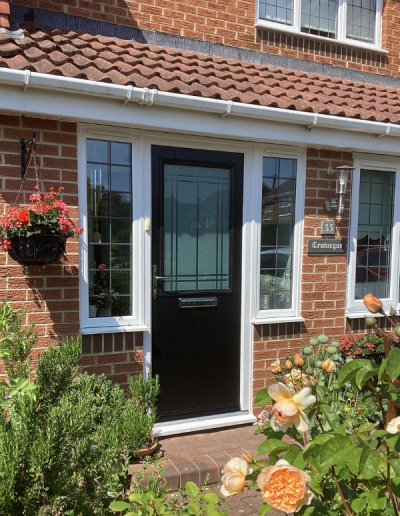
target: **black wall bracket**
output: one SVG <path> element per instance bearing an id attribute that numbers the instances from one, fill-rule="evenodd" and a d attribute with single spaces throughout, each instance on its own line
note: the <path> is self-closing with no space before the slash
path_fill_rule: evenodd
<path id="1" fill-rule="evenodd" d="M 33 128 L 32 133 L 32 139 L 28 140 L 20 139 L 21 154 L 21 179 L 24 180 L 31 155 L 32 152 L 36 147 L 35 131 Z M 30 145 L 29 150 L 26 146 Z"/>

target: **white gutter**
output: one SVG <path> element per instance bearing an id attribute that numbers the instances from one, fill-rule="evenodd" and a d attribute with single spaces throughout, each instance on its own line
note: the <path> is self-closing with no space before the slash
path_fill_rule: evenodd
<path id="1" fill-rule="evenodd" d="M 390 136 L 400 136 L 400 126 L 383 123 L 319 114 L 305 112 L 225 101 L 185 95 L 129 86 L 118 85 L 30 72 L 0 68 L 0 83 L 21 87 L 21 91 L 33 88 L 46 89 L 94 96 L 117 100 L 126 105 L 132 102 L 144 105 L 150 105 L 155 104 L 167 107 L 211 112 L 229 117 L 233 115 L 251 118 L 272 120 L 303 125 L 310 130 L 317 126 L 339 130 L 347 130 L 373 134 L 381 137 L 389 134 L 390 129 Z"/>

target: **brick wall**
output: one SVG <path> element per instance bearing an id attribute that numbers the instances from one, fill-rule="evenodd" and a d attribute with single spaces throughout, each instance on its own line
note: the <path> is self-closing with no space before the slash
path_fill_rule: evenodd
<path id="1" fill-rule="evenodd" d="M 66 1 L 56 0 L 11 0 L 11 3 L 74 15 L 142 29 L 155 31 L 237 47 L 265 52 L 376 73 L 395 76 L 400 76 L 399 44 L 400 28 L 400 8 L 397 0 L 385 0 L 382 20 L 383 48 L 389 51 L 388 56 L 335 43 L 317 41 L 305 36 L 293 36 L 277 31 L 255 29 L 255 0 L 183 0 L 179 2 L 171 0 L 70 0 Z"/>
<path id="2" fill-rule="evenodd" d="M 23 267 L 11 259 L 6 252 L 0 250 L 0 300 L 6 297 L 15 309 L 27 308 L 26 325 L 34 324 L 39 337 L 31 356 L 34 369 L 38 354 L 42 353 L 49 345 L 61 343 L 66 336 L 79 334 L 78 239 L 68 239 L 65 257 L 58 263 L 42 267 Z M 0 114 L 0 217 L 14 203 L 21 185 L 20 139 L 32 139 L 32 128 L 36 130 L 37 150 L 37 162 L 40 168 L 39 178 L 42 192 L 47 191 L 52 186 L 57 190 L 62 185 L 65 189 L 61 198 L 70 206 L 70 216 L 77 226 L 78 219 L 77 125 L 73 123 L 52 120 L 10 116 Z M 91 336 L 85 336 L 83 342 L 82 369 L 92 373 L 109 372 L 114 380 L 126 385 L 130 375 L 142 370 L 141 353 L 142 345 L 141 334 L 135 336 L 131 334 L 95 335 L 92 347 Z M 36 182 L 33 167 L 28 172 L 19 195 L 18 204 L 30 204 L 29 197 L 34 191 Z"/>
<path id="3" fill-rule="evenodd" d="M 352 157 L 351 153 L 312 149 L 308 149 L 307 160 L 304 230 L 302 261 L 301 296 L 301 314 L 305 319 L 305 323 L 288 323 L 254 326 L 254 362 L 253 383 L 254 395 L 259 390 L 273 383 L 273 377 L 268 368 L 277 357 L 284 359 L 286 354 L 294 355 L 301 347 L 303 342 L 307 342 L 311 337 L 325 333 L 330 337 L 341 338 L 349 329 L 344 316 L 345 304 L 347 261 L 346 255 L 322 255 L 312 256 L 307 254 L 307 239 L 321 237 L 321 221 L 330 219 L 336 222 L 336 238 L 347 238 L 349 222 L 350 190 L 349 186 L 345 198 L 345 208 L 342 216 L 332 217 L 324 210 L 324 200 L 329 196 L 329 177 L 327 170 L 329 166 L 352 165 Z M 255 409 L 256 414 L 262 409 Z M 351 184 L 350 176 L 347 185 Z"/>

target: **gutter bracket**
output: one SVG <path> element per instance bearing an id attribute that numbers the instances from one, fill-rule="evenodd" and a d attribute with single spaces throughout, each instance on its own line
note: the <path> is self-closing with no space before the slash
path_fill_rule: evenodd
<path id="1" fill-rule="evenodd" d="M 128 88 L 127 94 L 125 100 L 123 101 L 123 105 L 125 105 L 131 100 L 133 89 L 132 85 L 129 85 Z"/>
<path id="2" fill-rule="evenodd" d="M 318 115 L 319 117 L 318 112 L 316 115 L 315 113 L 314 119 L 312 123 L 306 126 L 307 131 L 311 131 L 311 129 L 317 125 L 318 119 Z"/>
<path id="3" fill-rule="evenodd" d="M 225 118 L 227 116 L 231 113 L 232 106 L 233 104 L 232 100 L 228 100 L 230 101 L 227 101 L 227 107 L 226 111 L 223 112 L 220 116 L 221 119 Z"/>
<path id="4" fill-rule="evenodd" d="M 143 105 L 150 106 L 154 104 L 157 96 L 158 90 L 156 89 L 150 89 L 146 87 L 144 88 L 143 89 L 142 97 L 141 99 L 138 103 L 139 105 Z"/>
<path id="5" fill-rule="evenodd" d="M 384 133 L 382 133 L 376 136 L 377 139 L 378 137 L 378 139 L 386 136 L 389 135 L 391 127 L 391 126 L 390 122 L 387 126 L 387 127 Z"/>
<path id="6" fill-rule="evenodd" d="M 27 89 L 30 82 L 31 72 L 30 70 L 26 70 L 24 76 L 24 84 L 23 91 L 24 93 Z"/>

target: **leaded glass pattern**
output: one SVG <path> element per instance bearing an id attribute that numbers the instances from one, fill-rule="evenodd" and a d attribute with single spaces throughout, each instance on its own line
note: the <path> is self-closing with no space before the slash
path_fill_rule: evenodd
<path id="1" fill-rule="evenodd" d="M 293 244 L 293 237 L 295 218 L 296 172 L 296 160 L 264 157 L 263 164 L 262 205 L 261 221 L 260 294 L 260 310 L 285 309 L 291 308 L 292 304 Z"/>
<path id="2" fill-rule="evenodd" d="M 190 290 L 221 290 L 230 288 L 230 209 L 231 169 L 171 164 L 164 164 L 164 275 L 173 278 L 163 282 L 164 291 Z"/>
<path id="3" fill-rule="evenodd" d="M 132 315 L 132 286 L 131 282 L 132 266 L 132 153 L 131 144 L 99 140 L 87 139 L 87 180 L 88 202 L 88 253 L 89 275 L 89 317 L 119 317 Z"/>
<path id="4" fill-rule="evenodd" d="M 362 299 L 368 292 L 379 298 L 390 298 L 390 279 L 391 271 L 390 264 L 392 249 L 392 235 L 394 200 L 395 173 L 369 170 L 360 170 L 359 208 L 357 242 L 356 276 L 355 299 Z"/>
<path id="5" fill-rule="evenodd" d="M 375 34 L 376 4 L 376 0 L 347 0 L 347 23 L 346 34 L 347 38 L 374 44 Z"/>
<path id="6" fill-rule="evenodd" d="M 286 25 L 293 25 L 294 0 L 259 0 L 259 18 L 264 20 L 271 21 Z"/>
<path id="7" fill-rule="evenodd" d="M 338 0 L 301 0 L 301 32 L 325 37 L 330 38 L 337 38 L 338 5 Z"/>

